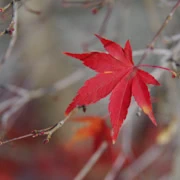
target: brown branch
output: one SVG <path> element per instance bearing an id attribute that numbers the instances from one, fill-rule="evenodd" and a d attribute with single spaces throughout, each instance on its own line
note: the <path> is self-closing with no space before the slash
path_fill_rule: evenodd
<path id="1" fill-rule="evenodd" d="M 98 34 L 102 36 L 104 34 L 106 30 L 107 25 L 111 16 L 112 12 L 113 9 L 112 4 L 110 1 L 107 5 L 107 11 L 104 18 L 102 23 L 97 33 Z M 88 51 L 89 46 L 91 46 L 96 42 L 96 38 L 95 38 L 90 41 L 86 43 L 83 43 L 83 49 L 84 51 Z"/>
<path id="2" fill-rule="evenodd" d="M 123 152 L 120 152 L 114 163 L 112 167 L 112 169 L 110 169 L 110 170 L 104 179 L 105 180 L 114 180 L 123 166 L 125 162 L 126 158 L 125 157 L 122 153 Z"/>
<path id="3" fill-rule="evenodd" d="M 28 6 L 27 6 L 26 2 L 28 1 L 26 0 L 27 1 L 22 0 L 21 2 L 24 7 L 27 11 L 36 15 L 40 15 L 41 13 L 41 12 L 33 9 Z"/>
<path id="4" fill-rule="evenodd" d="M 6 7 L 0 8 L 0 14 L 2 11 L 2 13 L 9 9 L 9 8 L 13 6 L 14 1 L 12 0 L 12 1 L 5 6 Z"/>
<path id="5" fill-rule="evenodd" d="M 52 95 L 59 91 L 64 89 L 80 80 L 84 75 L 86 73 L 82 70 L 80 69 L 78 70 L 67 77 L 63 79 L 58 81 L 51 86 L 47 88 L 42 88 L 35 90 L 28 90 L 12 85 L 3 85 L 0 87 L 4 88 L 9 91 L 16 94 L 16 97 L 12 97 L 12 98 L 0 103 L 0 110 L 1 112 L 10 107 L 10 109 L 4 112 L 4 113 L 2 116 L 2 122 L 4 126 L 8 123 L 7 122 L 12 115 L 18 111 L 23 107 L 29 102 L 34 99 L 40 98 L 46 95 Z"/>
<path id="6" fill-rule="evenodd" d="M 114 1 L 112 0 L 99 0 L 83 1 L 67 1 L 66 0 L 62 1 L 62 2 L 64 6 L 68 6 L 69 5 L 74 7 L 76 5 L 83 5 L 87 8 L 92 8 L 92 12 L 93 14 L 97 14 L 99 10 L 103 8 L 103 7 L 107 5 L 107 11 L 98 31 L 97 34 L 102 35 L 103 35 L 105 31 L 109 20 L 112 13 L 113 8 L 112 6 Z M 92 40 L 87 42 L 83 43 L 83 50 L 86 51 L 88 50 L 89 46 L 93 45 L 96 41 L 96 40 L 94 37 Z"/>
<path id="7" fill-rule="evenodd" d="M 74 179 L 75 180 L 81 180 L 85 178 L 85 177 L 89 172 L 92 168 L 97 162 L 107 148 L 108 147 L 108 143 L 105 141 L 103 142 L 102 143 L 97 150 L 91 157 L 89 160 L 77 175 Z"/>
<path id="8" fill-rule="evenodd" d="M 77 0 L 76 1 L 68 0 L 62 0 L 62 4 L 65 8 L 66 7 L 74 6 L 72 7 L 77 6 L 84 6 L 86 8 L 102 8 L 103 6 L 106 2 L 106 0 L 81 0 L 83 1 L 79 0 L 81 1 Z"/>
<path id="9" fill-rule="evenodd" d="M 2 8 L 0 8 L 0 14 L 2 11 L 2 13 L 6 11 L 10 8 L 12 7 L 13 9 L 12 14 L 12 18 L 10 23 L 8 27 L 9 28 L 4 29 L 1 33 L 0 31 L 0 37 L 6 34 L 8 34 L 12 36 L 11 40 L 9 44 L 9 46 L 4 56 L 1 60 L 0 64 L 3 64 L 10 55 L 15 44 L 17 37 L 17 32 L 18 16 L 18 9 L 20 6 L 19 7 L 19 2 L 21 2 L 24 6 L 26 10 L 37 15 L 41 15 L 39 14 L 42 12 L 34 10 L 28 7 L 25 2 L 23 2 L 20 0 L 12 0 L 11 2 L 4 7 Z"/>
<path id="10" fill-rule="evenodd" d="M 32 137 L 34 135 L 31 133 L 29 134 L 28 134 L 18 137 L 12 139 L 1 141 L 0 142 L 0 146 L 6 144 L 16 141 L 28 138 L 28 137 Z"/>
<path id="11" fill-rule="evenodd" d="M 37 130 L 33 130 L 32 133 L 27 134 L 19 137 L 13 138 L 8 140 L 0 141 L 0 145 L 3 145 L 13 142 L 24 139 L 31 137 L 36 138 L 34 137 L 42 136 L 46 136 L 46 137 L 43 142 L 44 142 L 44 144 L 48 143 L 50 140 L 50 139 L 55 132 L 61 127 L 63 126 L 65 122 L 69 119 L 77 112 L 78 108 L 75 109 L 70 113 L 62 120 L 59 121 L 59 122 L 52 126 L 45 129 Z"/>
<path id="12" fill-rule="evenodd" d="M 0 63 L 3 64 L 7 58 L 8 58 L 11 53 L 16 41 L 17 37 L 17 24 L 18 19 L 17 19 L 18 17 L 17 12 L 18 14 L 17 10 L 18 12 L 17 8 L 18 9 L 17 3 L 19 3 L 15 0 L 11 1 L 6 7 L 5 5 L 4 11 L 5 11 L 12 6 L 13 10 L 12 19 L 10 24 L 8 28 L 3 31 L 0 35 L 0 36 L 6 34 L 7 34 L 7 33 L 12 35 L 11 42 L 10 40 L 9 46 L 6 52 L 4 57 L 2 59 Z"/>
<path id="13" fill-rule="evenodd" d="M 156 144 L 152 146 L 146 151 L 136 160 L 135 160 L 133 164 L 132 164 L 128 167 L 119 175 L 118 179 L 133 179 L 138 175 L 151 164 L 161 156 L 164 151 L 164 149 L 163 147 Z"/>
<path id="14" fill-rule="evenodd" d="M 162 39 L 164 40 L 166 44 L 170 44 L 176 42 L 180 40 L 180 34 L 176 34 L 172 36 L 166 36 Z"/>
<path id="15" fill-rule="evenodd" d="M 12 18 L 10 23 L 8 27 L 9 28 L 4 29 L 1 33 L 0 31 L 0 37 L 6 34 L 10 34 L 11 35 L 14 29 L 13 25 L 14 27 L 13 16 L 15 15 L 12 15 Z M 0 8 L 0 13 L 3 13 L 10 9 L 10 8 L 14 6 L 14 1 L 12 1 L 4 7 L 2 8 Z"/>
<path id="16" fill-rule="evenodd" d="M 139 66 L 144 60 L 147 56 L 150 50 L 151 51 L 154 47 L 154 45 L 161 33 L 165 28 L 169 22 L 172 18 L 175 12 L 179 6 L 180 4 L 180 0 L 178 0 L 176 4 L 174 6 L 170 12 L 161 26 L 153 38 L 151 42 L 148 46 L 148 47 L 142 56 L 138 63 Z"/>

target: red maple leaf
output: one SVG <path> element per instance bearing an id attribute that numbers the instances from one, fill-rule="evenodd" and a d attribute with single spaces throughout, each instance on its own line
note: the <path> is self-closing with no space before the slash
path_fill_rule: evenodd
<path id="1" fill-rule="evenodd" d="M 134 65 L 132 57 L 132 51 L 131 46 L 129 41 L 127 41 L 124 48 L 114 42 L 96 35 L 99 39 L 107 52 L 93 52 L 78 54 L 71 53 L 65 52 L 66 55 L 73 57 L 82 61 L 84 65 L 85 65 L 99 73 L 96 76 L 86 81 L 84 87 L 80 88 L 76 96 L 66 110 L 66 114 L 72 111 L 75 107 L 89 104 L 94 103 L 105 97 L 111 93 L 110 101 L 109 106 L 109 110 L 113 131 L 112 139 L 114 143 L 115 142 L 121 126 L 126 117 L 127 113 L 131 100 L 131 96 L 133 96 L 135 100 L 144 113 L 148 115 L 152 122 L 156 125 L 156 121 L 152 110 L 152 106 L 148 89 L 147 84 L 160 85 L 158 81 L 150 74 L 138 68 L 146 66 L 147 67 L 155 67 L 167 70 L 173 72 L 169 69 L 157 66 L 143 65 Z"/>

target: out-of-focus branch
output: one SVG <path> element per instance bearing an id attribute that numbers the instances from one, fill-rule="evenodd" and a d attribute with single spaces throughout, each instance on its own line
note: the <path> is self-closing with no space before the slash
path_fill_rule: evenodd
<path id="1" fill-rule="evenodd" d="M 40 98 L 43 96 L 48 95 L 52 95 L 57 92 L 66 88 L 80 80 L 84 75 L 85 74 L 84 70 L 80 69 L 70 75 L 62 80 L 58 81 L 48 88 L 42 88 L 35 90 L 28 90 L 14 86 L 15 85 L 3 85 L 2 87 L 6 89 L 11 92 L 16 94 L 16 96 L 1 103 L 0 104 L 0 110 L 1 112 L 9 108 L 10 106 L 10 109 L 6 111 L 5 112 L 2 116 L 2 121 L 5 127 L 10 117 L 12 117 L 12 115 L 18 111 L 23 107 L 29 102 L 34 99 Z"/>
<path id="2" fill-rule="evenodd" d="M 106 29 L 108 23 L 112 13 L 114 0 L 94 0 L 88 1 L 90 0 L 78 1 L 73 1 L 63 0 L 62 2 L 64 7 L 74 6 L 72 7 L 79 6 L 84 6 L 86 8 L 92 8 L 92 12 L 93 14 L 97 14 L 99 10 L 106 6 L 107 8 L 104 19 L 103 20 L 101 24 L 97 33 L 97 34 L 102 35 L 105 33 Z M 84 51 L 88 51 L 89 46 L 93 45 L 96 41 L 96 38 L 93 38 L 93 39 L 89 41 L 82 44 L 83 48 Z"/>
<path id="3" fill-rule="evenodd" d="M 79 0 L 81 1 L 77 0 L 74 1 L 70 0 L 62 0 L 62 3 L 63 7 L 70 7 L 74 6 L 72 7 L 79 6 L 77 7 L 82 6 L 86 8 L 92 8 L 92 13 L 95 14 L 103 7 L 107 4 L 112 3 L 115 1 L 113 0 Z"/>
<path id="4" fill-rule="evenodd" d="M 169 44 L 175 42 L 179 41 L 180 39 L 180 34 L 176 34 L 172 36 L 165 36 L 164 39 L 165 43 Z"/>
<path id="5" fill-rule="evenodd" d="M 9 46 L 3 58 L 2 58 L 0 63 L 3 64 L 7 58 L 8 58 L 11 53 L 17 38 L 17 31 L 18 15 L 18 1 L 14 0 L 12 1 L 8 4 L 8 5 L 3 8 L 1 8 L 1 12 L 3 12 L 7 10 L 12 6 L 13 10 L 12 19 L 10 24 L 7 29 L 5 29 L 2 33 L 1 31 L 0 36 L 5 35 L 3 34 L 8 34 L 12 35 L 11 42 L 10 40 Z"/>
<path id="6" fill-rule="evenodd" d="M 28 134 L 18 137 L 8 140 L 2 141 L 0 141 L 0 145 L 8 144 L 9 143 L 24 139 L 31 137 L 36 138 L 34 137 L 42 136 L 46 136 L 46 137 L 43 142 L 45 143 L 43 144 L 47 144 L 50 140 L 51 136 L 61 127 L 63 126 L 66 121 L 72 117 L 72 115 L 76 113 L 78 109 L 77 108 L 75 109 L 70 113 L 62 120 L 61 119 L 58 123 L 51 127 L 49 127 L 45 129 L 37 130 L 33 130 L 32 133 Z"/>
<path id="7" fill-rule="evenodd" d="M 13 6 L 13 5 L 15 1 L 13 0 L 12 1 L 5 6 L 6 7 L 0 8 L 0 13 L 2 13 L 6 11 L 12 6 Z"/>
<path id="8" fill-rule="evenodd" d="M 122 172 L 121 173 L 119 177 L 119 179 L 133 179 L 138 175 L 157 159 L 163 152 L 164 149 L 161 147 L 157 145 L 154 145 L 152 146 L 136 160 L 135 160 L 133 164 L 132 164 Z"/>
<path id="9" fill-rule="evenodd" d="M 112 2 L 110 1 L 107 5 L 107 11 L 104 18 L 102 23 L 97 33 L 100 35 L 103 35 L 105 33 L 107 25 L 111 16 L 113 8 L 112 6 Z M 90 41 L 83 44 L 83 49 L 84 51 L 88 51 L 89 46 L 93 45 L 96 41 L 96 38 L 95 38 Z"/>
<path id="10" fill-rule="evenodd" d="M 153 49 L 151 52 L 151 54 L 157 55 L 161 55 L 168 56 L 172 54 L 172 52 L 170 50 L 166 49 Z M 143 55 L 143 54 L 146 50 L 147 49 L 143 49 L 141 50 L 133 51 L 133 56 L 139 56 Z"/>
<path id="11" fill-rule="evenodd" d="M 161 33 L 167 25 L 172 18 L 175 12 L 179 6 L 180 4 L 180 0 L 178 0 L 170 12 L 161 26 L 153 38 L 151 42 L 148 46 L 148 47 L 142 56 L 138 63 L 139 66 L 144 60 L 147 56 L 150 50 L 151 51 L 154 47 L 154 45 Z"/>
<path id="12" fill-rule="evenodd" d="M 102 143 L 97 150 L 91 157 L 89 160 L 77 175 L 74 179 L 75 180 L 81 180 L 85 178 L 85 177 L 89 172 L 92 168 L 97 162 L 107 148 L 108 147 L 108 143 L 105 141 L 103 142 Z"/>
<path id="13" fill-rule="evenodd" d="M 110 169 L 110 170 L 104 179 L 105 180 L 115 180 L 116 177 L 118 173 L 121 169 L 122 168 L 124 163 L 125 163 L 126 158 L 121 152 L 116 159 L 113 165 L 112 169 Z"/>
<path id="14" fill-rule="evenodd" d="M 24 6 L 26 10 L 30 12 L 35 14 L 40 15 L 41 12 L 39 11 L 34 10 L 30 8 L 26 5 L 26 1 L 16 0 L 12 0 L 11 2 L 4 7 L 2 8 L 0 8 L 0 13 L 4 13 L 5 12 L 12 7 L 12 18 L 10 23 L 8 27 L 1 32 L 0 33 L 0 37 L 6 34 L 7 34 L 11 35 L 11 40 L 9 44 L 9 46 L 4 56 L 1 60 L 0 64 L 3 64 L 10 55 L 15 44 L 17 37 L 18 20 L 18 8 L 22 5 Z M 21 5 L 19 4 L 21 3 Z"/>

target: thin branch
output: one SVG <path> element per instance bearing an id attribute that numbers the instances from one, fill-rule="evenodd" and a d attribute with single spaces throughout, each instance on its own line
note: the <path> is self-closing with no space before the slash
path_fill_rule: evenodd
<path id="1" fill-rule="evenodd" d="M 2 116 L 2 122 L 5 127 L 10 117 L 12 117 L 12 115 L 18 111 L 28 103 L 34 99 L 40 98 L 46 95 L 52 95 L 57 92 L 64 89 L 80 80 L 84 75 L 85 74 L 84 70 L 80 69 L 78 70 L 62 80 L 61 80 L 57 82 L 51 86 L 47 88 L 42 88 L 35 90 L 28 90 L 12 85 L 3 85 L 3 88 L 7 89 L 9 91 L 17 94 L 17 96 L 0 103 L 0 111 L 2 111 L 10 107 L 10 109 L 5 112 Z"/>
<path id="2" fill-rule="evenodd" d="M 62 3 L 63 7 L 68 7 L 73 6 L 73 8 L 76 4 L 78 6 L 82 6 L 82 5 L 86 7 L 86 8 L 89 7 L 96 6 L 100 4 L 101 2 L 102 4 L 102 0 L 87 0 L 83 1 L 79 0 L 81 1 L 75 0 L 77 1 L 69 0 L 62 0 Z"/>
<path id="3" fill-rule="evenodd" d="M 168 56 L 172 54 L 172 52 L 170 50 L 166 49 L 154 49 L 149 53 L 156 55 L 163 55 Z M 143 49 L 141 50 L 137 50 L 133 51 L 133 56 L 139 56 L 143 55 L 146 50 L 147 49 Z"/>
<path id="4" fill-rule="evenodd" d="M 126 159 L 124 155 L 123 155 L 121 151 L 120 153 L 116 159 L 112 167 L 112 168 L 108 173 L 104 179 L 105 180 L 114 180 L 118 174 L 118 173 L 121 169 L 123 166 Z"/>
<path id="5" fill-rule="evenodd" d="M 100 35 L 103 35 L 105 33 L 107 25 L 111 16 L 112 12 L 113 9 L 112 4 L 110 1 L 107 5 L 107 11 L 104 18 L 102 23 L 98 31 L 99 36 Z M 83 44 L 83 47 L 84 51 L 88 51 L 89 46 L 91 46 L 96 42 L 96 38 L 93 38 L 92 40 L 88 42 Z"/>
<path id="6" fill-rule="evenodd" d="M 161 146 L 155 145 L 152 146 L 146 151 L 132 164 L 122 172 L 121 173 L 119 177 L 119 179 L 133 179 L 143 171 L 156 160 L 157 160 L 159 156 L 160 158 L 160 154 L 161 156 L 164 150 Z"/>
<path id="7" fill-rule="evenodd" d="M 165 36 L 164 39 L 165 43 L 168 44 L 179 41 L 180 39 L 180 34 L 176 34 L 172 36 L 169 36 L 171 37 Z"/>
<path id="8" fill-rule="evenodd" d="M 23 1 L 25 0 L 21 0 L 21 2 L 26 10 L 31 13 L 35 14 L 36 15 L 40 15 L 41 13 L 41 12 L 33 9 L 28 6 L 27 7 L 27 3 L 26 5 L 27 0 Z"/>
<path id="9" fill-rule="evenodd" d="M 165 0 L 160 0 L 162 4 L 164 4 L 168 6 L 173 7 L 176 3 L 176 1 L 174 0 L 175 1 Z"/>
<path id="10" fill-rule="evenodd" d="M 13 6 L 14 1 L 12 0 L 12 1 L 5 6 L 6 7 L 0 8 L 0 13 L 2 13 L 6 11 L 11 7 Z"/>
<path id="11" fill-rule="evenodd" d="M 12 35 L 12 34 L 14 30 L 14 23 L 13 19 L 14 15 L 12 15 L 12 18 L 10 23 L 8 27 L 1 32 L 0 33 L 0 37 L 6 34 L 8 34 Z M 14 6 L 14 1 L 12 1 L 4 7 L 2 8 L 0 8 L 0 13 L 3 13 L 10 9 L 10 8 Z"/>
<path id="12" fill-rule="evenodd" d="M 29 134 L 28 134 L 18 137 L 8 140 L 0 141 L 0 146 L 6 144 L 20 140 L 25 139 L 29 137 L 32 137 L 34 135 L 31 133 Z"/>
<path id="13" fill-rule="evenodd" d="M 70 7 L 74 6 L 72 7 L 79 6 L 77 7 L 82 6 L 86 8 L 93 8 L 92 11 L 94 14 L 97 13 L 98 10 L 102 8 L 105 4 L 110 3 L 108 2 L 109 0 L 81 0 L 83 1 L 79 0 L 81 1 L 77 0 L 76 1 L 70 0 L 62 0 L 62 3 L 63 7 L 68 7 L 72 6 Z M 93 10 L 95 10 L 96 8 L 96 11 L 93 12 Z M 111 1 L 113 0 L 110 0 Z"/>
<path id="14" fill-rule="evenodd" d="M 165 28 L 169 22 L 172 18 L 175 12 L 179 6 L 180 4 L 180 0 L 178 0 L 170 12 L 161 26 L 153 38 L 151 42 L 148 46 L 148 47 L 142 56 L 138 63 L 139 66 L 144 60 L 147 56 L 150 50 L 151 51 L 154 47 L 154 45 L 161 33 Z"/>
<path id="15" fill-rule="evenodd" d="M 22 136 L 7 140 L 1 141 L 0 140 L 0 145 L 3 145 L 13 142 L 24 139 L 31 137 L 36 138 L 34 137 L 42 136 L 46 136 L 46 137 L 43 142 L 44 142 L 44 144 L 48 143 L 50 140 L 50 139 L 55 132 L 61 127 L 63 126 L 65 122 L 73 116 L 78 110 L 78 108 L 75 109 L 68 114 L 64 119 L 59 121 L 59 122 L 52 126 L 45 129 L 37 130 L 33 130 L 32 133 L 28 134 Z"/>
<path id="16" fill-rule="evenodd" d="M 89 172 L 92 168 L 97 162 L 107 148 L 108 146 L 108 144 L 105 140 L 99 147 L 95 153 L 93 154 L 89 160 L 77 175 L 74 179 L 75 180 L 81 180 L 85 178 L 85 177 Z"/>
<path id="17" fill-rule="evenodd" d="M 7 58 L 8 58 L 11 53 L 16 41 L 17 37 L 17 32 L 18 16 L 18 2 L 15 0 L 13 0 L 10 4 L 9 2 L 8 8 L 12 6 L 13 7 L 13 11 L 12 18 L 11 22 L 8 28 L 9 29 L 3 30 L 5 31 L 0 34 L 2 35 L 7 33 L 7 32 L 12 35 L 11 42 L 10 40 L 9 46 L 5 54 L 0 63 L 3 64 Z M 6 10 L 8 9 L 4 9 L 4 11 Z"/>
<path id="18" fill-rule="evenodd" d="M 13 49 L 17 39 L 17 34 L 18 18 L 18 14 L 19 2 L 22 0 L 13 0 L 3 8 L 0 8 L 0 12 L 2 12 L 2 13 L 6 11 L 10 8 L 12 7 L 13 8 L 12 13 L 12 18 L 10 23 L 8 27 L 9 28 L 7 28 L 1 32 L 0 33 L 0 37 L 6 34 L 10 34 L 12 36 L 11 40 L 9 44 L 9 46 L 4 56 L 1 60 L 0 64 L 3 64 L 10 55 L 12 51 L 12 49 Z M 34 10 L 28 7 L 25 2 L 21 2 L 24 6 L 26 10 L 37 15 L 41 15 L 39 14 L 42 12 Z"/>

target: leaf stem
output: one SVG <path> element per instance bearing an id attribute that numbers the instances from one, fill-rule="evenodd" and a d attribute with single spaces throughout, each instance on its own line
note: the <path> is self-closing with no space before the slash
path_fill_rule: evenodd
<path id="1" fill-rule="evenodd" d="M 171 74 L 172 72 L 172 76 L 175 77 L 177 76 L 177 73 L 174 71 L 168 68 L 154 65 L 145 64 L 141 64 L 137 67 L 143 67 L 156 68 L 165 70 L 170 72 Z"/>

